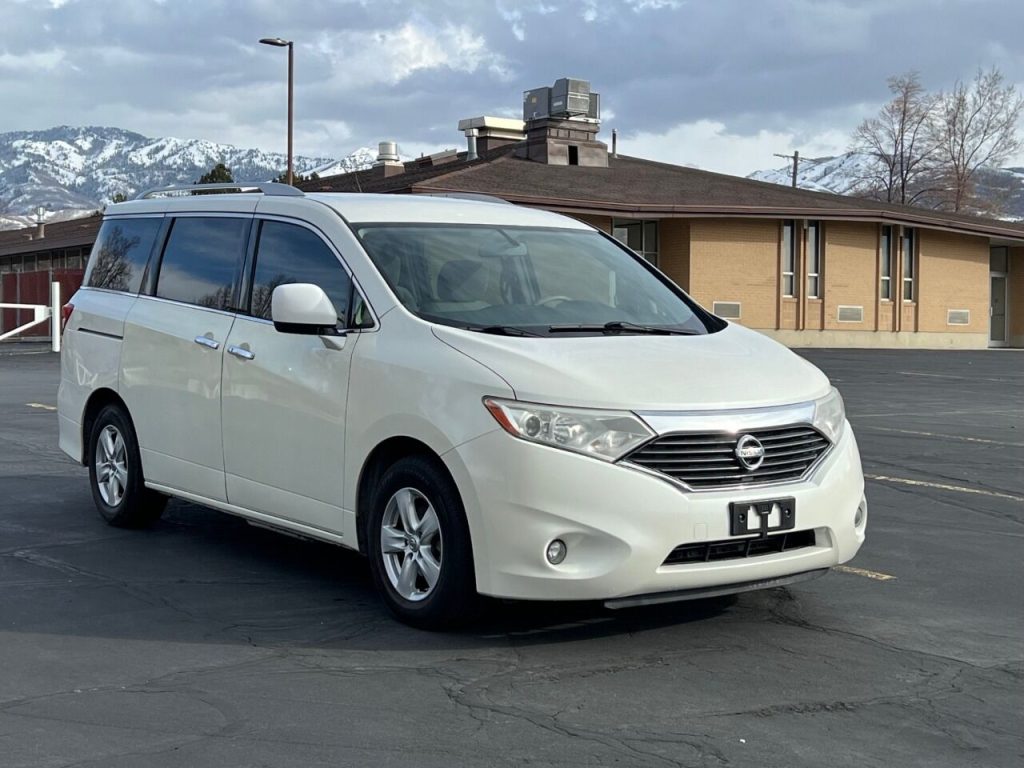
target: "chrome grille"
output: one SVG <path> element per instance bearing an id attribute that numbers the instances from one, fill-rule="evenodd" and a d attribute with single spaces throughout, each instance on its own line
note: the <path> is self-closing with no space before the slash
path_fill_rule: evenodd
<path id="1" fill-rule="evenodd" d="M 624 461 L 664 474 L 696 490 L 712 490 L 720 487 L 750 486 L 801 479 L 828 449 L 831 443 L 820 433 L 806 424 L 754 429 L 736 433 L 720 432 L 666 434 L 647 443 L 625 457 Z M 737 442 L 743 435 L 751 435 L 759 440 L 764 449 L 764 461 L 754 470 L 745 469 L 736 455 Z"/>

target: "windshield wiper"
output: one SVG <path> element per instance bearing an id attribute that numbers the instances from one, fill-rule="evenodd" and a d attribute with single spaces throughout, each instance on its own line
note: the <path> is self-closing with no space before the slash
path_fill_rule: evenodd
<path id="1" fill-rule="evenodd" d="M 548 327 L 548 332 L 553 334 L 558 333 L 591 332 L 606 333 L 617 333 L 622 332 L 639 334 L 660 335 L 698 335 L 699 332 L 687 329 L 674 329 L 665 327 L 641 325 L 623 321 L 613 321 L 603 324 L 588 324 L 552 325 Z"/>
<path id="2" fill-rule="evenodd" d="M 497 335 L 514 336 L 527 336 L 536 337 L 542 335 L 516 327 L 501 325 L 490 325 L 488 326 L 465 326 L 467 330 L 471 330 L 479 332 Z"/>

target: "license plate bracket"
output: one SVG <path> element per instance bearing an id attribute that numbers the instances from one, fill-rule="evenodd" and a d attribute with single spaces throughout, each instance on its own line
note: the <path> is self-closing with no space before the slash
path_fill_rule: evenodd
<path id="1" fill-rule="evenodd" d="M 735 536 L 758 534 L 765 537 L 769 533 L 793 529 L 796 523 L 795 510 L 795 497 L 786 497 L 756 501 L 734 502 L 729 504 L 730 520 L 730 535 Z"/>

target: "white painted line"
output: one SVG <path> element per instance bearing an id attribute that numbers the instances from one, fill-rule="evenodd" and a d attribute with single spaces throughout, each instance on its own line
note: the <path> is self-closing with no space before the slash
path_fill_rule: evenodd
<path id="1" fill-rule="evenodd" d="M 994 378 L 984 377 L 962 376 L 947 374 L 930 373 L 906 371 L 898 371 L 897 374 L 903 375 L 929 377 L 940 378 L 953 379 L 969 381 L 985 381 L 1003 383 L 1010 381 L 1010 378 Z"/>
<path id="2" fill-rule="evenodd" d="M 896 576 L 850 566 L 840 565 L 833 567 L 833 570 L 845 573 L 864 577 L 879 581 L 884 581 L 895 580 Z"/>
<path id="3" fill-rule="evenodd" d="M 865 474 L 864 478 L 874 480 L 912 486 L 920 486 L 943 490 L 982 495 L 997 498 L 1007 499 L 1024 503 L 1024 496 L 1020 496 L 1001 492 L 953 485 L 879 475 Z"/>
<path id="4" fill-rule="evenodd" d="M 51 411 L 56 411 L 58 407 L 45 404 L 32 402 L 33 403 L 26 403 L 26 407 L 41 409 Z"/>
<path id="5" fill-rule="evenodd" d="M 866 425 L 858 428 L 878 431 L 891 432 L 912 435 L 934 437 L 971 442 L 997 445 L 1011 447 L 1024 447 L 1024 442 L 1007 442 L 973 437 L 921 431 L 907 430 L 869 425 Z"/>

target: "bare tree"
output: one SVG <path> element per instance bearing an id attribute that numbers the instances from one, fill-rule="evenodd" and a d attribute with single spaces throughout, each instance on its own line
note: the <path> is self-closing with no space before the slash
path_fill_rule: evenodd
<path id="1" fill-rule="evenodd" d="M 869 158 L 861 182 L 861 193 L 889 202 L 903 204 L 924 204 L 928 196 L 937 190 L 934 183 L 937 154 L 937 137 L 931 124 L 938 97 L 928 94 L 922 85 L 916 71 L 888 78 L 888 87 L 894 98 L 884 106 L 876 117 L 867 119 L 857 127 L 853 136 L 853 150 Z"/>
<path id="2" fill-rule="evenodd" d="M 973 208 L 975 204 L 972 199 L 978 172 L 980 168 L 998 166 L 1023 146 L 1016 130 L 1024 102 L 1013 85 L 1004 85 L 1003 74 L 994 67 L 987 72 L 980 69 L 970 85 L 959 80 L 949 93 L 940 95 L 935 135 L 940 148 L 940 155 L 946 181 L 947 198 L 946 206 L 955 211 Z"/>

